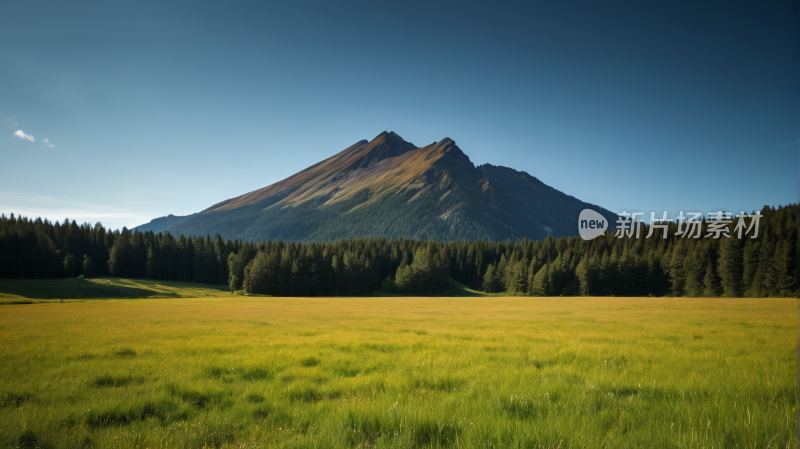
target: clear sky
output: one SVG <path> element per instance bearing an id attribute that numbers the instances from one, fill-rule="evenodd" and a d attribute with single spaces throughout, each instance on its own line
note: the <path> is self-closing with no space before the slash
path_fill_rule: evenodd
<path id="1" fill-rule="evenodd" d="M 421 2 L 144 2 L 20 1 L 4 1 L 0 19 L 0 212 L 130 227 L 167 214 L 188 215 L 221 201 L 276 182 L 357 142 L 389 129 L 419 147 L 450 136 L 475 164 L 490 163 L 526 171 L 559 190 L 611 210 L 747 210 L 798 202 L 800 165 L 798 94 L 798 2 L 597 1 L 541 2 L 523 7 L 509 3 Z"/>

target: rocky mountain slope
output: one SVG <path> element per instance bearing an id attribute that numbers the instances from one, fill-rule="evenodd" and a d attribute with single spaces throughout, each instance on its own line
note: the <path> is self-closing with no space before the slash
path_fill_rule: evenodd
<path id="1" fill-rule="evenodd" d="M 393 132 L 383 132 L 371 141 L 362 140 L 341 152 L 277 183 L 216 204 L 201 212 L 182 219 L 166 228 L 170 233 L 192 235 L 220 234 L 225 237 L 252 240 L 325 241 L 346 238 L 378 237 L 447 240 L 496 240 L 528 238 L 538 240 L 548 236 L 577 235 L 577 218 L 582 209 L 590 207 L 613 221 L 614 214 L 602 208 L 586 203 L 546 185 L 531 175 L 505 167 L 486 164 L 476 167 L 451 138 L 447 138 L 423 147 L 416 147 Z"/>

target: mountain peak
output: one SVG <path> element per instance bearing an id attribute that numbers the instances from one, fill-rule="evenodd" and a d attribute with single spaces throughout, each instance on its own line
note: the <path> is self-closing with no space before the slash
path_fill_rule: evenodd
<path id="1" fill-rule="evenodd" d="M 383 131 L 377 136 L 372 140 L 374 141 L 379 139 L 382 138 L 386 140 L 396 140 L 404 142 L 406 142 L 404 139 L 393 131 L 389 132 L 387 131 Z"/>
<path id="2" fill-rule="evenodd" d="M 401 153 L 417 147 L 405 140 L 393 131 L 390 132 L 384 131 L 368 142 L 370 147 L 379 147 L 381 146 L 400 150 Z"/>
<path id="3" fill-rule="evenodd" d="M 611 212 L 584 203 L 545 184 L 527 173 L 505 167 L 486 164 L 476 167 L 451 138 L 447 137 L 423 147 L 417 147 L 391 131 L 383 131 L 370 141 L 362 140 L 344 150 L 285 179 L 265 187 L 216 204 L 201 213 L 186 217 L 165 217 L 156 224 L 175 233 L 204 234 L 225 233 L 227 238 L 256 239 L 320 240 L 372 236 L 381 236 L 394 238 L 481 239 L 497 240 L 523 238 L 542 239 L 549 235 L 574 235 L 579 212 L 588 206 L 608 217 L 614 217 Z"/>
<path id="4" fill-rule="evenodd" d="M 381 160 L 390 157 L 394 157 L 409 151 L 416 149 L 416 146 L 405 140 L 394 132 L 383 131 L 365 146 L 363 150 L 360 149 L 360 161 L 355 164 L 358 166 L 366 166 L 375 159 Z"/>
<path id="5" fill-rule="evenodd" d="M 469 158 L 456 144 L 454 140 L 448 137 L 444 137 L 440 142 L 434 142 L 431 146 L 444 154 L 448 160 L 456 160 L 466 164 L 472 169 L 475 169 L 474 165 Z"/>

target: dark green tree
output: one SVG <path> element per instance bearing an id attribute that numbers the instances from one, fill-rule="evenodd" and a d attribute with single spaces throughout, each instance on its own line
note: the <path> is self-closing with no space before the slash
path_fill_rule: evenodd
<path id="1" fill-rule="evenodd" d="M 74 256 L 70 254 L 67 254 L 62 263 L 64 270 L 65 276 L 69 277 L 73 277 L 77 275 L 77 265 Z"/>
<path id="2" fill-rule="evenodd" d="M 727 297 L 738 297 L 742 296 L 742 282 L 743 278 L 742 259 L 742 254 L 738 239 L 723 239 L 720 243 L 719 272 L 720 281 L 722 289 L 722 294 Z"/>
<path id="3" fill-rule="evenodd" d="M 91 277 L 95 276 L 96 271 L 95 266 L 90 256 L 85 254 L 83 258 L 83 275 L 86 277 Z"/>

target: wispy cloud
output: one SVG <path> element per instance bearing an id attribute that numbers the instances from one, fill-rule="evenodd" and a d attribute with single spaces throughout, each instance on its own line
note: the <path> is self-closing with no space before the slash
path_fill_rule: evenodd
<path id="1" fill-rule="evenodd" d="M 18 130 L 14 132 L 14 135 L 21 139 L 28 140 L 32 142 L 35 142 L 35 138 L 31 135 L 25 134 L 22 130 Z"/>
<path id="2" fill-rule="evenodd" d="M 790 145 L 796 143 L 798 143 L 798 140 L 796 140 L 776 146 L 775 148 L 779 148 Z"/>
<path id="3" fill-rule="evenodd" d="M 43 139 L 43 141 L 48 147 L 53 148 L 56 146 L 51 143 L 50 143 L 48 139 Z"/>

